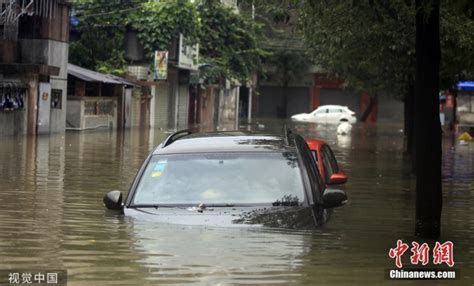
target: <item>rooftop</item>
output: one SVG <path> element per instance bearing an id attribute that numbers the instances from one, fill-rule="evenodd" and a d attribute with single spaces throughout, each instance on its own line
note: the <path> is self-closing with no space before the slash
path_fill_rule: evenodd
<path id="1" fill-rule="evenodd" d="M 109 84 L 126 85 L 131 86 L 135 86 L 135 84 L 117 76 L 112 75 L 108 74 L 104 74 L 94 71 L 83 68 L 70 63 L 68 63 L 68 74 L 78 78 L 84 81 L 91 82 L 97 82 Z"/>

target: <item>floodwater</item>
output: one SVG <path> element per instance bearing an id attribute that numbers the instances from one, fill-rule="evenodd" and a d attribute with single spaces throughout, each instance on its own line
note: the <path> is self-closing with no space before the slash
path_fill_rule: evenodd
<path id="1" fill-rule="evenodd" d="M 270 229 L 212 228 L 160 225 L 132 220 L 105 209 L 102 204 L 103 194 L 115 188 L 126 193 L 138 168 L 152 147 L 168 136 L 160 130 L 119 132 L 97 131 L 35 138 L 23 137 L 0 137 L 0 270 L 64 269 L 68 271 L 68 285 L 155 285 L 168 283 L 205 285 L 254 284 L 358 285 L 402 284 L 407 285 L 474 285 L 474 187 L 473 183 L 474 163 L 474 143 L 465 146 L 448 136 L 443 139 L 443 184 L 444 200 L 441 243 L 448 240 L 454 241 L 454 258 L 458 279 L 454 281 L 391 281 L 386 279 L 386 270 L 395 268 L 394 261 L 388 257 L 389 248 L 395 247 L 398 238 L 410 244 L 414 237 L 414 181 L 409 172 L 409 163 L 403 153 L 403 136 L 398 125 L 355 125 L 350 136 L 337 136 L 334 128 L 305 124 L 295 128 L 306 136 L 322 138 L 328 141 L 349 178 L 345 188 L 351 201 L 344 207 L 336 209 L 328 224 L 315 231 L 294 231 Z M 280 126 L 278 122 L 266 122 L 265 127 Z M 403 258 L 404 265 L 409 265 L 408 251 Z M 264 125 L 255 124 L 252 128 L 259 129 Z"/>

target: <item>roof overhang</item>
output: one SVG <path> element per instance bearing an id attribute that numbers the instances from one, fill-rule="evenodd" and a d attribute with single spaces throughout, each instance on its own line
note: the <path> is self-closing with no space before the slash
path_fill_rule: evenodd
<path id="1" fill-rule="evenodd" d="M 112 84 L 132 86 L 139 86 L 136 84 L 131 82 L 117 76 L 112 75 L 108 74 L 104 74 L 80 67 L 76 65 L 69 63 L 68 66 L 68 74 L 75 77 L 87 82 L 96 82 L 108 84 Z"/>
<path id="2" fill-rule="evenodd" d="M 69 63 L 68 66 L 68 75 L 70 75 L 78 78 L 84 81 L 91 82 L 96 82 L 112 84 L 121 84 L 123 83 L 119 81 L 112 78 L 105 74 L 100 73 L 80 67 Z"/>

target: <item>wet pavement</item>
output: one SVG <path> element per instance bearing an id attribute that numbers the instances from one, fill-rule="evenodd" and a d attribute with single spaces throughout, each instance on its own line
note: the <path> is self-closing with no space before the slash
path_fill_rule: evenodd
<path id="1" fill-rule="evenodd" d="M 103 194 L 115 188 L 126 193 L 138 168 L 150 150 L 168 135 L 160 130 L 147 131 L 70 133 L 48 137 L 0 137 L 0 270 L 21 269 L 68 269 L 69 285 L 153 285 L 167 283 L 206 285 L 225 284 L 263 284 L 378 285 L 382 283 L 412 285 L 474 285 L 474 184 L 474 143 L 465 146 L 448 136 L 443 139 L 443 187 L 444 199 L 441 241 L 452 240 L 454 244 L 454 259 L 459 278 L 454 281 L 388 281 L 385 271 L 394 267 L 394 261 L 387 256 L 389 248 L 394 247 L 398 238 L 410 243 L 414 238 L 414 180 L 409 171 L 409 163 L 403 152 L 403 136 L 398 125 L 355 125 L 350 136 L 337 136 L 334 128 L 305 124 L 294 127 L 306 136 L 326 139 L 349 177 L 345 187 L 350 201 L 345 207 L 336 209 L 328 224 L 315 231 L 302 231 L 269 229 L 211 228 L 162 225 L 131 220 L 106 210 L 102 204 Z M 262 122 L 251 126 L 255 129 L 281 128 L 280 122 Z M 405 254 L 403 262 L 408 264 L 409 254 Z"/>

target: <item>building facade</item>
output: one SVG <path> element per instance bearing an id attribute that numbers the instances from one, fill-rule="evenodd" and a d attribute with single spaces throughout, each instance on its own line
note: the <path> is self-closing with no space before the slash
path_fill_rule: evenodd
<path id="1" fill-rule="evenodd" d="M 24 1 L 2 0 L 0 4 L 3 16 L 0 20 L 0 135 L 32 134 L 30 135 L 64 132 L 66 119 L 67 68 L 69 33 L 69 14 L 71 1 L 53 0 Z"/>

